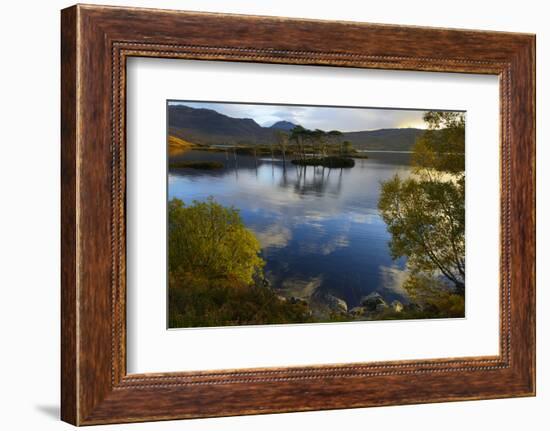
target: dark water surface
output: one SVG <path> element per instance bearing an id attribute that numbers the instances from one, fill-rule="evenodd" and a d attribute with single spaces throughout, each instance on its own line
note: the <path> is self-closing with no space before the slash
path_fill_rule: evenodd
<path id="1" fill-rule="evenodd" d="M 217 160 L 224 163 L 225 168 L 211 171 L 188 169 L 170 169 L 168 183 L 169 200 L 176 197 L 189 204 L 194 200 L 202 201 L 211 196 L 221 205 L 237 207 L 247 227 L 254 231 L 262 246 L 262 256 L 266 262 L 265 273 L 272 286 L 285 296 L 307 296 L 318 288 L 345 300 L 349 308 L 356 306 L 362 296 L 377 290 L 388 300 L 399 299 L 406 302 L 406 295 L 400 286 L 405 277 L 404 268 L 405 260 L 392 261 L 388 246 L 390 236 L 377 208 L 381 183 L 397 174 L 404 178 L 410 174 L 410 153 L 367 152 L 369 159 L 356 159 L 356 167 L 349 169 L 331 169 L 319 167 L 297 167 L 287 162 L 286 169 L 280 158 L 246 156 L 211 152 L 191 151 L 175 157 L 179 160 Z"/>

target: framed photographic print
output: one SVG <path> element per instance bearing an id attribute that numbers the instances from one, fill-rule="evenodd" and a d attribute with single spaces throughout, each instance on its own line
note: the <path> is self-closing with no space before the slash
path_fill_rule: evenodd
<path id="1" fill-rule="evenodd" d="M 80 5 L 62 10 L 62 420 L 80 425 L 526 396 L 535 395 L 535 314 L 534 35 Z"/>
<path id="2" fill-rule="evenodd" d="M 168 132 L 168 328 L 240 325 L 345 322 L 350 321 L 465 317 L 465 112 L 429 111 L 314 106 L 219 103 L 170 100 L 167 104 Z"/>

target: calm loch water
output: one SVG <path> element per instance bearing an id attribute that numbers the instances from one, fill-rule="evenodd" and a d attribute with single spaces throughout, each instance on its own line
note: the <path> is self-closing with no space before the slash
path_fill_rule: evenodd
<path id="1" fill-rule="evenodd" d="M 191 151 L 175 157 L 179 160 L 217 160 L 224 163 L 225 168 L 218 170 L 170 169 L 168 183 L 169 200 L 176 197 L 189 204 L 194 200 L 206 200 L 210 195 L 223 206 L 232 206 L 238 209 L 246 226 L 252 230 L 261 242 L 266 276 L 272 287 L 285 296 L 305 297 L 318 288 L 346 301 L 348 308 L 356 306 L 362 296 L 377 291 L 390 300 L 397 299 L 407 302 L 406 294 L 401 287 L 404 276 L 405 259 L 392 260 L 388 246 L 390 236 L 377 208 L 381 183 L 397 174 L 403 177 L 410 174 L 410 154 L 402 153 L 368 152 L 369 159 L 356 159 L 356 167 L 349 169 L 331 169 L 319 167 L 297 167 L 287 162 L 285 166 L 280 158 L 246 156 L 211 152 Z"/>

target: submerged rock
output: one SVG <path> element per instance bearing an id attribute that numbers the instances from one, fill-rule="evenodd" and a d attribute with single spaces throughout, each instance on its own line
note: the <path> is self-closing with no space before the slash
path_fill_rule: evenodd
<path id="1" fill-rule="evenodd" d="M 286 298 L 288 299 L 286 300 L 292 304 L 302 304 L 307 305 L 307 301 L 303 300 L 303 299 L 295 297 Z"/>
<path id="2" fill-rule="evenodd" d="M 363 317 L 367 314 L 367 310 L 366 307 L 360 306 L 355 306 L 357 307 L 353 307 L 348 313 L 354 317 Z"/>
<path id="3" fill-rule="evenodd" d="M 331 294 L 327 292 L 323 292 L 317 289 L 311 297 L 310 302 L 311 307 L 318 313 L 325 314 L 328 312 L 347 313 L 348 309 L 346 301 Z"/>
<path id="4" fill-rule="evenodd" d="M 277 289 L 278 293 L 288 298 L 293 297 L 302 299 L 308 301 L 312 296 L 316 295 L 316 293 L 323 281 L 322 277 L 315 277 L 308 280 L 293 279 L 291 278 L 284 280 L 281 287 Z"/>
<path id="5" fill-rule="evenodd" d="M 333 295 L 329 294 L 325 294 L 324 296 L 323 294 L 323 299 L 327 305 L 332 311 L 336 311 L 347 312 L 348 309 L 347 304 L 344 300 Z"/>
<path id="6" fill-rule="evenodd" d="M 392 309 L 396 312 L 402 312 L 404 308 L 404 306 L 400 301 L 396 300 L 393 300 L 391 304 Z"/>
<path id="7" fill-rule="evenodd" d="M 407 304 L 404 307 L 405 310 L 411 312 L 417 312 L 422 311 L 422 308 L 417 303 L 411 302 Z"/>
<path id="8" fill-rule="evenodd" d="M 388 308 L 388 305 L 385 303 L 380 303 L 376 305 L 375 311 L 379 313 L 382 312 Z"/>
<path id="9" fill-rule="evenodd" d="M 388 305 L 382 296 L 377 292 L 373 292 L 361 298 L 360 305 L 364 307 L 369 311 L 382 311 L 388 307 Z"/>

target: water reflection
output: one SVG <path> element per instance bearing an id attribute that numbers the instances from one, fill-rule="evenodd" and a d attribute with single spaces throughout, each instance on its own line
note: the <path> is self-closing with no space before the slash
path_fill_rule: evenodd
<path id="1" fill-rule="evenodd" d="M 283 295 L 301 297 L 320 291 L 330 293 L 345 300 L 350 308 L 355 306 L 361 297 L 373 291 L 382 291 L 388 300 L 398 299 L 406 301 L 406 294 L 401 288 L 405 260 L 392 261 L 388 247 L 389 235 L 377 209 L 381 183 L 396 174 L 403 176 L 410 175 L 409 154 L 369 153 L 369 159 L 357 159 L 355 167 L 350 169 L 337 169 L 295 166 L 278 158 L 245 156 L 235 154 L 192 151 L 179 155 L 178 159 L 222 161 L 225 165 L 223 169 L 208 171 L 188 169 L 171 169 L 169 175 L 169 198 L 177 197 L 186 202 L 205 199 L 211 195 L 221 204 L 239 209 L 245 224 L 254 231 L 261 243 L 266 264 L 265 271 L 271 285 Z"/>

